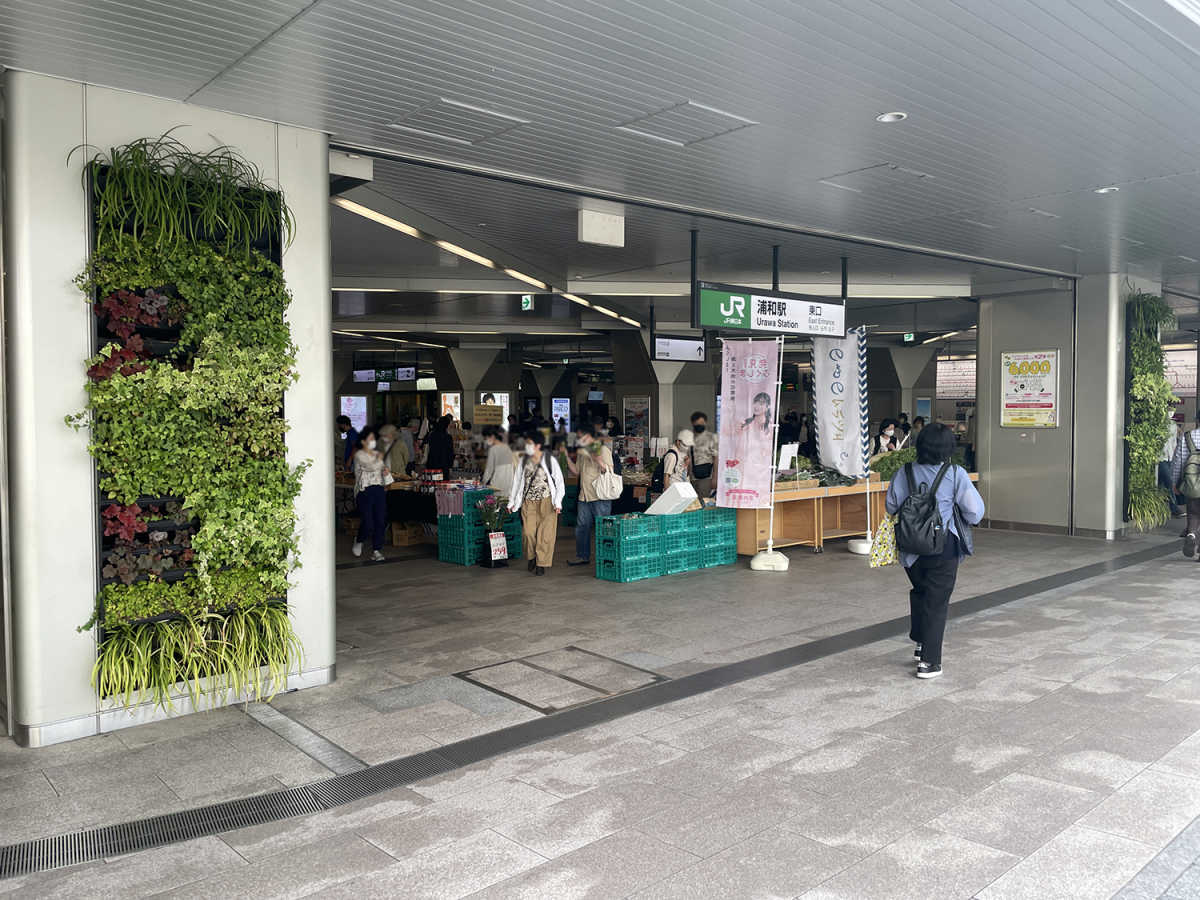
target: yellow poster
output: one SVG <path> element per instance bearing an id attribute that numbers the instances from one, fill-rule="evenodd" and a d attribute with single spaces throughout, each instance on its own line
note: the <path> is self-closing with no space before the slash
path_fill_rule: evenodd
<path id="1" fill-rule="evenodd" d="M 1058 428 L 1059 350 L 1041 351 L 1001 352 L 1001 427 L 1030 428 Z"/>

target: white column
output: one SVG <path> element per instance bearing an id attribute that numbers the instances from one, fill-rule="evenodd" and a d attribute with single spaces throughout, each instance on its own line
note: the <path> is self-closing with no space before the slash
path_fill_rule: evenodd
<path id="1" fill-rule="evenodd" d="M 267 183 L 280 183 L 297 217 L 297 238 L 283 262 L 295 303 L 288 314 L 300 352 L 301 379 L 287 397 L 289 460 L 312 459 L 298 506 L 303 567 L 296 574 L 289 602 L 306 652 L 304 677 L 296 679 L 297 686 L 329 679 L 333 665 L 332 452 L 328 438 L 331 383 L 328 209 L 325 138 L 320 134 L 180 103 L 21 72 L 5 72 L 6 280 L 13 581 L 14 709 L 18 740 L 33 746 L 66 740 L 132 721 L 125 715 L 102 718 L 89 676 L 95 659 L 95 634 L 75 631 L 91 615 L 97 591 L 97 494 L 87 432 L 72 432 L 62 420 L 86 407 L 84 360 L 92 354 L 93 312 L 71 281 L 85 266 L 90 227 L 82 176 L 88 152 L 70 152 L 81 144 L 106 148 L 172 130 L 174 137 L 197 151 L 227 143 L 260 168 Z"/>
<path id="2" fill-rule="evenodd" d="M 683 370 L 685 363 L 677 362 L 665 362 L 653 361 L 652 366 L 659 385 L 658 396 L 658 410 L 656 431 L 658 435 L 673 438 L 683 423 L 675 423 L 675 381 Z"/>
<path id="3" fill-rule="evenodd" d="M 901 388 L 901 396 L 900 411 L 908 413 L 910 421 L 916 415 L 915 406 L 914 388 L 936 351 L 936 345 L 920 345 L 912 347 L 888 347 Z"/>
<path id="4" fill-rule="evenodd" d="M 464 420 L 469 422 L 476 400 L 475 391 L 484 375 L 494 362 L 498 352 L 494 349 L 482 349 L 452 348 L 448 351 L 459 379 L 463 393 L 462 406 Z"/>

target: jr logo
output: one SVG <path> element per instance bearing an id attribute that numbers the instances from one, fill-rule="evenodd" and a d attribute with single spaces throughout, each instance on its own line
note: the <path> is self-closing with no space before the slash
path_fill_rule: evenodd
<path id="1" fill-rule="evenodd" d="M 730 295 L 726 301 L 721 303 L 720 309 L 723 316 L 729 317 L 735 315 L 740 318 L 744 316 L 746 299 L 742 297 Z"/>

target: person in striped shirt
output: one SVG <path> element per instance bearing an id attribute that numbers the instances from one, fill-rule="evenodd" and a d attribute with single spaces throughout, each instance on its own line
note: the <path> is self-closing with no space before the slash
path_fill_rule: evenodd
<path id="1" fill-rule="evenodd" d="M 1181 482 L 1185 465 L 1189 457 L 1195 452 L 1200 452 L 1200 409 L 1198 409 L 1196 427 L 1180 436 L 1172 461 L 1171 472 L 1171 484 L 1182 494 Z M 1200 497 L 1188 497 L 1185 493 L 1187 518 L 1182 551 L 1185 557 L 1191 558 L 1195 556 L 1197 544 L 1197 533 L 1200 528 Z"/>

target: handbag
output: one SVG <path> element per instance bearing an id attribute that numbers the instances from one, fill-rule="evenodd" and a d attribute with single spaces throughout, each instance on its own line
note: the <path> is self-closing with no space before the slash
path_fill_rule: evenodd
<path id="1" fill-rule="evenodd" d="M 887 514 L 880 523 L 873 540 L 869 561 L 869 567 L 874 568 L 879 568 L 898 563 L 898 557 L 895 539 L 895 517 L 891 514 Z"/>
<path id="2" fill-rule="evenodd" d="M 623 478 L 611 470 L 600 472 L 595 480 L 594 489 L 598 500 L 605 501 L 612 501 L 620 498 L 624 490 Z"/>
<path id="3" fill-rule="evenodd" d="M 954 522 L 962 551 L 967 555 L 974 555 L 974 548 L 972 527 L 966 520 L 955 499 L 953 508 Z M 955 498 L 957 498 L 957 466 L 955 472 Z"/>

